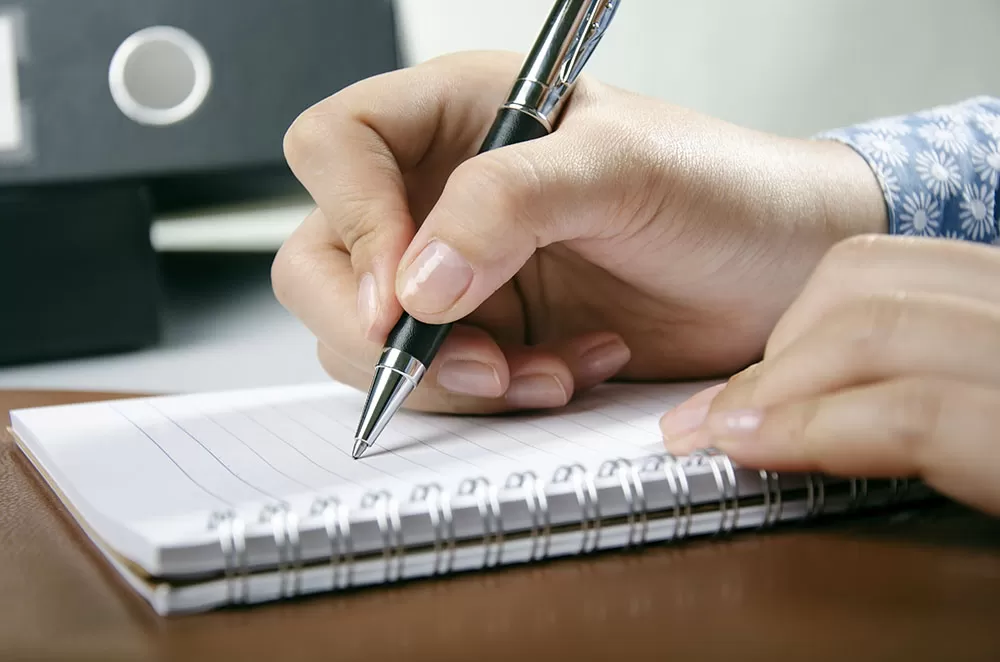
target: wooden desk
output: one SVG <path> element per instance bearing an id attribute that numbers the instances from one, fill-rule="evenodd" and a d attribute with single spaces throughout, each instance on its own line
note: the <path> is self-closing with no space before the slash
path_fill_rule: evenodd
<path id="1" fill-rule="evenodd" d="M 725 540 L 697 540 L 675 547 L 655 547 L 640 553 L 616 553 L 262 606 L 166 619 L 158 617 L 112 572 L 4 433 L 0 448 L 0 659 L 131 660 L 452 660 L 591 660 L 698 659 L 827 660 L 1000 660 L 1000 522 L 951 506 L 934 507 L 916 514 L 829 523 L 809 529 L 786 529 Z M 0 409 L 96 399 L 102 394 L 0 391 Z"/>

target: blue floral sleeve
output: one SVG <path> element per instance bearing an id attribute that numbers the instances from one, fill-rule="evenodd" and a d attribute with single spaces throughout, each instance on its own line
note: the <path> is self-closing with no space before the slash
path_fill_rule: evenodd
<path id="1" fill-rule="evenodd" d="M 819 134 L 816 138 L 835 140 L 850 146 L 863 157 L 872 169 L 883 191 L 889 214 L 890 234 L 930 236 L 1000 244 L 998 188 L 1000 177 L 1000 99 L 984 96 L 903 116 L 884 118 Z"/>

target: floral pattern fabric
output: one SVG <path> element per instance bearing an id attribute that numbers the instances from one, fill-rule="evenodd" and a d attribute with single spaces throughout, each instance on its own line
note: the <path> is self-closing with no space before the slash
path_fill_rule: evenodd
<path id="1" fill-rule="evenodd" d="M 941 106 L 906 115 L 884 118 L 822 133 L 815 138 L 839 141 L 853 148 L 871 167 L 882 190 L 889 214 L 889 232 L 893 234 L 950 238 L 986 243 L 1000 244 L 1000 200 L 1000 98 L 980 96 L 956 104 Z"/>

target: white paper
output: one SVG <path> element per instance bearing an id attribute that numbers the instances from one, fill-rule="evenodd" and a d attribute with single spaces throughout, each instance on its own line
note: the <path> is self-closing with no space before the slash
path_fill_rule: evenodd
<path id="1" fill-rule="evenodd" d="M 594 468 L 608 458 L 645 456 L 661 445 L 657 417 L 694 391 L 694 385 L 605 387 L 556 414 L 484 418 L 436 416 L 400 412 L 362 461 L 352 460 L 353 433 L 364 395 L 337 384 L 318 385 L 117 401 L 11 412 L 15 429 L 32 440 L 71 485 L 66 487 L 106 518 L 133 527 L 144 521 L 178 518 L 228 508 L 252 510 L 262 503 L 295 502 L 321 494 L 336 494 L 343 502 L 353 502 L 367 492 L 383 490 L 407 496 L 415 486 L 435 482 L 452 491 L 466 478 L 481 476 L 501 484 L 511 472 L 529 470 L 546 477 L 558 467 L 574 463 Z"/>

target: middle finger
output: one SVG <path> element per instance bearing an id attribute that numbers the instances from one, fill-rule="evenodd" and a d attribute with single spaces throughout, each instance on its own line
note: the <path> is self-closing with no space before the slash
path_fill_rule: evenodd
<path id="1" fill-rule="evenodd" d="M 887 379 L 922 376 L 957 380 L 989 386 L 1000 386 L 1000 362 L 982 359 L 1000 354 L 1000 306 L 960 297 L 918 294 L 903 297 L 877 296 L 858 300 L 842 306 L 822 318 L 778 355 L 761 363 L 750 379 L 734 381 L 712 404 L 711 411 L 751 407 L 766 407 Z"/>

